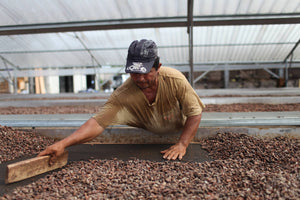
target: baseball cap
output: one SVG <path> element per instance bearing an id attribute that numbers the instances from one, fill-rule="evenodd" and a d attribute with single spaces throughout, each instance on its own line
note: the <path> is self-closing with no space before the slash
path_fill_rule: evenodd
<path id="1" fill-rule="evenodd" d="M 149 73 L 154 64 L 155 60 L 158 56 L 157 55 L 157 47 L 154 41 L 150 40 L 143 39 L 139 41 L 137 40 L 136 40 L 131 43 L 128 49 L 128 52 L 126 65 L 125 72 L 128 73 L 137 73 L 144 74 Z"/>

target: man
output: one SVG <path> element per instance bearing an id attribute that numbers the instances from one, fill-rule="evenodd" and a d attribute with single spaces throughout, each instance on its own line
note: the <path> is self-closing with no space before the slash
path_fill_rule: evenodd
<path id="1" fill-rule="evenodd" d="M 51 164 L 55 161 L 58 156 L 62 154 L 65 148 L 74 145 L 86 142 L 91 140 L 102 133 L 107 126 L 113 124 L 122 124 L 142 128 L 152 132 L 161 134 L 182 131 L 179 139 L 177 143 L 169 148 L 161 152 L 164 158 L 169 160 L 182 159 L 186 152 L 186 149 L 196 133 L 200 123 L 202 110 L 205 106 L 186 79 L 182 73 L 174 69 L 166 67 L 161 67 L 157 53 L 157 45 L 151 40 L 143 40 L 137 41 L 133 41 L 129 47 L 125 72 L 130 74 L 130 78 L 122 85 L 114 91 L 100 112 L 87 121 L 77 130 L 74 133 L 60 141 L 48 147 L 38 155 L 51 155 Z"/>

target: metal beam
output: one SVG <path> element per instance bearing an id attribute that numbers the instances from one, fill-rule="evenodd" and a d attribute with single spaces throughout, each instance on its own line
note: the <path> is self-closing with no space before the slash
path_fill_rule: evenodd
<path id="1" fill-rule="evenodd" d="M 3 61 L 4 62 L 9 64 L 13 67 L 19 70 L 20 70 L 20 67 L 14 64 L 10 61 L 1 55 L 0 56 L 0 57 Z"/>
<path id="2" fill-rule="evenodd" d="M 227 43 L 221 44 L 223 43 L 211 44 L 193 44 L 193 47 L 226 47 L 245 46 L 256 46 L 277 45 L 295 45 L 295 43 L 293 42 L 271 42 L 269 43 L 264 42 L 260 43 Z M 75 52 L 86 51 L 86 49 L 84 48 L 78 48 L 74 49 L 55 49 L 35 50 L 12 50 L 0 51 L 0 56 L 1 58 L 1 54 L 22 54 L 43 53 L 49 53 L 70 52 Z M 126 50 L 129 48 L 127 47 L 102 47 L 104 48 L 98 47 L 100 48 L 89 48 L 89 51 L 113 51 Z M 159 49 L 178 48 L 187 48 L 190 46 L 186 45 L 166 45 L 164 46 L 159 46 Z"/>
<path id="3" fill-rule="evenodd" d="M 234 70 L 248 70 L 268 68 L 269 69 L 284 69 L 285 67 L 285 65 L 281 63 L 254 63 L 256 64 L 251 63 L 247 63 L 243 64 L 244 63 L 237 64 L 239 63 L 234 64 L 226 63 L 220 64 L 222 63 L 218 63 L 214 69 L 214 71 Z M 194 63 L 194 72 L 201 72 L 210 70 L 213 65 L 214 64 L 208 64 Z M 166 66 L 170 66 L 177 69 L 182 72 L 189 72 L 189 67 L 186 63 L 185 65 L 164 65 Z M 292 68 L 300 68 L 300 63 L 298 62 L 293 62 Z"/>
<path id="4" fill-rule="evenodd" d="M 192 0 L 188 0 L 188 21 L 187 19 L 188 25 L 187 30 L 188 34 L 189 44 L 189 63 L 190 67 L 189 80 L 192 87 L 194 88 L 194 76 L 193 59 L 193 9 L 194 1 Z"/>
<path id="5" fill-rule="evenodd" d="M 194 26 L 219 26 L 246 25 L 261 25 L 282 24 L 299 24 L 300 22 L 300 14 L 293 13 L 297 15 L 291 15 L 287 14 L 286 16 L 282 15 L 238 15 L 226 16 L 222 16 L 200 17 L 195 16 L 194 19 Z"/>
<path id="6" fill-rule="evenodd" d="M 10 71 L 11 71 L 8 67 L 6 62 L 5 61 L 3 57 L 1 57 L 2 60 L 8 75 L 8 78 L 9 80 L 13 78 L 12 77 Z"/>
<path id="7" fill-rule="evenodd" d="M 263 69 L 276 78 L 279 79 L 280 77 L 276 74 L 267 68 L 263 68 Z"/>
<path id="8" fill-rule="evenodd" d="M 169 27 L 185 27 L 187 23 L 186 21 L 186 17 L 173 17 L 169 18 L 154 18 L 132 19 L 106 20 L 89 21 L 67 22 L 54 23 L 36 24 L 24 24 L 20 25 L 0 26 L 0 35 L 30 34 L 44 33 L 67 32 L 82 31 L 105 30 L 121 29 L 144 28 Z"/>
<path id="9" fill-rule="evenodd" d="M 78 74 L 80 75 L 84 75 L 95 74 L 95 68 L 91 68 L 77 69 L 72 68 L 70 69 L 53 69 L 33 70 L 15 70 L 13 76 L 14 77 L 29 77 L 48 76 L 70 76 Z M 98 68 L 97 73 L 106 74 L 113 74 L 120 73 L 118 72 L 124 68 L 121 67 L 116 67 L 114 68 Z M 8 76 L 6 72 L 4 71 L 0 71 L 0 76 L 4 77 L 5 78 Z"/>
<path id="10" fill-rule="evenodd" d="M 213 70 L 216 66 L 215 64 L 214 66 L 210 67 L 212 68 L 208 70 L 203 73 L 194 80 L 194 84 L 198 81 L 202 79 L 206 74 Z"/>
<path id="11" fill-rule="evenodd" d="M 188 3 L 187 8 L 188 8 L 187 13 L 187 23 L 188 29 L 187 27 L 187 32 L 190 33 L 190 27 L 193 26 L 193 11 L 194 1 L 192 0 L 188 0 L 187 3 Z"/>
<path id="12" fill-rule="evenodd" d="M 9 84 L 13 85 L 15 95 L 17 92 L 17 77 L 13 76 L 12 77 L 10 71 L 11 71 L 10 67 L 9 69 L 7 64 L 10 64 L 14 69 L 15 72 L 17 68 L 19 70 L 20 68 L 19 67 L 15 65 L 11 62 L 2 56 L 0 54 L 0 58 L 2 59 L 4 65 L 7 72 L 7 76 L 5 77 L 2 73 L 1 76 L 2 77 L 7 80 Z"/>
<path id="13" fill-rule="evenodd" d="M 224 71 L 224 87 L 225 89 L 230 87 L 229 86 L 230 71 L 226 69 Z"/>
<path id="14" fill-rule="evenodd" d="M 233 70 L 237 70 L 260 69 L 285 69 L 285 65 L 281 63 L 255 63 L 257 64 L 249 63 L 242 63 L 238 64 L 222 63 L 224 64 L 219 63 L 214 65 L 212 64 L 204 64 L 194 63 L 194 72 L 208 72 L 212 70 L 216 71 Z M 51 69 L 47 68 L 42 70 L 27 69 L 19 70 L 15 70 L 13 76 L 16 77 L 24 77 L 47 76 L 64 76 L 78 74 L 95 74 L 95 68 L 96 66 L 92 66 L 88 68 L 83 68 L 87 66 L 70 66 L 69 68 L 59 69 L 61 68 Z M 98 69 L 97 73 L 106 74 L 115 74 L 124 72 L 124 67 L 103 68 Z M 174 64 L 166 65 L 163 66 L 169 66 L 177 69 L 182 72 L 190 72 L 190 68 L 188 63 L 180 65 L 172 65 Z M 0 71 L 0 76 L 4 78 L 8 78 L 7 71 Z M 291 68 L 300 68 L 300 62 L 294 62 Z M 198 77 L 197 80 L 198 82 Z"/>
<path id="15" fill-rule="evenodd" d="M 143 28 L 175 27 L 188 27 L 187 16 L 181 16 L 177 17 L 171 17 L 149 18 L 123 19 L 107 20 L 103 20 L 85 21 L 52 23 L 36 24 L 26 24 L 18 25 L 0 26 L 0 35 L 32 34 L 43 33 L 68 32 L 81 31 L 104 30 L 122 29 Z M 226 15 L 204 16 L 194 16 L 193 25 L 196 26 L 214 26 L 237 25 L 246 25 L 269 24 L 296 24 L 300 23 L 300 13 L 287 13 L 285 14 L 275 14 L 253 15 Z"/>
<path id="16" fill-rule="evenodd" d="M 299 39 L 296 43 L 292 49 L 286 57 L 283 62 L 284 63 L 286 63 L 288 59 L 293 53 L 300 43 L 300 37 Z"/>
<path id="17" fill-rule="evenodd" d="M 280 61 L 275 62 L 277 61 L 251 62 L 228 62 L 226 61 L 222 62 L 210 62 L 204 63 L 198 62 L 194 62 L 194 69 L 197 71 L 201 70 L 202 71 L 210 70 L 211 66 L 217 65 L 216 69 L 214 70 L 222 70 L 226 69 L 233 70 L 239 70 L 243 69 L 244 66 L 246 70 L 247 69 L 260 69 L 265 68 L 276 69 L 280 69 L 284 68 L 285 64 Z M 67 69 L 71 69 L 76 68 L 74 69 L 83 68 L 93 68 L 93 69 L 98 66 L 94 65 L 73 65 L 65 66 L 61 65 L 63 66 L 48 67 L 50 66 L 36 66 L 24 67 L 19 70 L 33 70 L 37 68 L 46 69 L 54 69 L 52 70 L 60 69 L 58 70 Z M 168 66 L 176 68 L 183 69 L 187 72 L 189 71 L 189 63 L 187 62 L 177 63 L 169 62 L 167 63 L 163 63 L 163 66 Z M 294 60 L 293 59 L 291 68 L 299 68 L 300 66 L 300 61 Z M 124 63 L 112 63 L 111 66 L 115 66 L 111 68 L 113 69 L 116 67 L 120 69 L 119 67 L 124 67 Z M 11 71 L 14 68 L 10 68 Z"/>
<path id="18" fill-rule="evenodd" d="M 91 51 L 82 40 L 78 35 L 77 33 L 74 33 L 75 37 L 81 44 L 84 48 L 89 54 L 91 57 L 96 63 L 99 68 L 101 68 L 101 64 L 99 62 L 95 57 Z"/>
<path id="19" fill-rule="evenodd" d="M 5 80 L 8 81 L 9 84 L 13 85 L 13 83 L 10 79 L 9 77 L 11 77 L 7 74 L 5 77 L 3 72 L 0 72 L 0 77 Z"/>

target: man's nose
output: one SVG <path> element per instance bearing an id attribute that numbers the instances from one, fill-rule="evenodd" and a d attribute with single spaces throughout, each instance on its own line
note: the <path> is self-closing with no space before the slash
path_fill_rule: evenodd
<path id="1" fill-rule="evenodd" d="M 139 81 L 143 81 L 144 79 L 144 75 L 143 74 L 139 74 L 137 77 L 138 82 Z"/>

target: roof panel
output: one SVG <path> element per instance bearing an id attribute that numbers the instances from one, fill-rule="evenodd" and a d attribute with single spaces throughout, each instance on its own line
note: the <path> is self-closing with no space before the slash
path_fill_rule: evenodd
<path id="1" fill-rule="evenodd" d="M 275 0 L 213 0 L 215 1 L 209 0 L 194 0 L 194 15 L 198 16 L 215 15 L 225 15 L 258 14 L 293 13 L 300 12 L 300 0 L 279 0 L 281 1 Z"/>
<path id="2" fill-rule="evenodd" d="M 92 65 L 92 60 L 90 56 L 87 52 L 62 52 L 58 53 L 36 53 L 16 54 L 18 55 L 10 54 L 4 56 L 4 57 L 16 66 L 18 66 L 22 69 L 33 68 L 45 68 L 50 67 L 54 68 L 59 67 L 63 68 L 64 67 L 70 67 L 74 66 L 75 67 L 79 66 L 80 67 Z"/>
<path id="3" fill-rule="evenodd" d="M 79 21 L 100 20 L 122 19 L 143 18 L 147 18 L 172 16 L 186 16 L 187 5 L 186 0 L 163 0 L 165 1 L 157 0 L 126 0 L 128 1 L 120 0 L 83 0 L 79 1 L 67 0 L 28 0 L 24 1 L 12 0 L 2 0 L 0 3 L 0 25 L 6 25 L 29 24 L 44 23 L 71 22 Z"/>
<path id="4" fill-rule="evenodd" d="M 131 42 L 136 39 L 151 39 L 155 41 L 159 47 L 159 52 L 161 59 L 165 64 L 183 63 L 188 63 L 188 35 L 185 28 L 157 28 L 153 29 L 126 29 L 118 31 L 109 30 L 107 31 L 91 31 L 72 33 L 61 33 L 26 35 L 0 36 L 0 55 L 18 65 L 25 67 L 34 67 L 55 66 L 60 67 L 73 65 L 75 66 L 94 65 L 91 58 L 92 54 L 99 61 L 101 65 L 123 65 L 126 58 L 127 49 Z M 194 62 L 215 62 L 282 61 L 288 54 L 295 44 L 299 39 L 300 25 L 259 25 L 255 26 L 238 26 L 202 27 L 194 27 Z M 294 56 L 294 60 L 300 60 L 299 53 Z M 91 53 L 90 55 L 85 48 L 89 49 Z M 76 35 L 81 38 L 77 40 Z"/>
<path id="5" fill-rule="evenodd" d="M 45 34 L 23 35 L 1 36 L 0 35 L 0 40 L 2 44 L 1 46 L 0 44 L 0 52 L 2 53 L 8 51 L 8 52 L 19 51 L 50 51 L 61 50 L 74 49 L 83 48 L 80 44 L 76 39 L 73 33 L 50 33 L 49 34 Z"/>
<path id="6" fill-rule="evenodd" d="M 103 20 L 120 19 L 146 18 L 187 16 L 187 0 L 126 0 L 83 0 L 79 1 L 67 0 L 28 0 L 24 1 L 14 0 L 2 0 L 0 3 L 0 25 L 32 24 L 41 23 L 73 22 L 78 21 Z M 235 0 L 194 0 L 194 16 L 226 15 L 247 14 L 261 14 L 300 13 L 300 0 Z"/>
<path id="7" fill-rule="evenodd" d="M 262 61 L 283 61 L 284 59 L 299 39 L 300 25 L 259 25 L 255 26 L 238 26 L 202 27 L 194 27 L 194 32 L 195 62 L 230 62 L 234 61 L 238 62 L 245 61 L 243 62 Z M 295 56 L 294 58 L 299 60 L 299 56 Z M 279 56 L 278 52 L 282 52 Z M 289 37 L 284 37 L 288 34 Z"/>
<path id="8" fill-rule="evenodd" d="M 73 32 L 0 36 L 0 56 L 21 68 L 56 67 L 78 67 L 96 65 L 94 58 L 102 65 L 124 65 L 128 47 L 133 40 L 146 38 L 154 40 L 159 47 L 159 54 L 164 65 L 181 64 L 187 65 L 189 61 L 188 35 L 186 27 L 174 27 L 170 28 L 147 28 L 112 30 L 83 31 Z M 23 24 L 70 22 L 96 20 L 104 20 L 167 17 L 181 17 L 187 15 L 187 0 L 83 0 L 79 1 L 69 0 L 29 0 L 25 1 L 13 0 L 1 0 L 0 5 L 0 26 Z M 201 63 L 210 62 L 214 63 L 249 62 L 283 61 L 299 39 L 300 24 L 287 24 L 283 25 L 256 25 L 224 26 L 194 26 L 194 63 Z M 265 14 L 300 14 L 300 0 L 194 0 L 194 15 L 208 17 L 214 15 L 221 17 L 228 15 L 257 15 L 261 17 Z M 300 46 L 295 50 L 293 59 L 300 62 Z M 0 68 L 4 69 L 2 64 Z"/>

